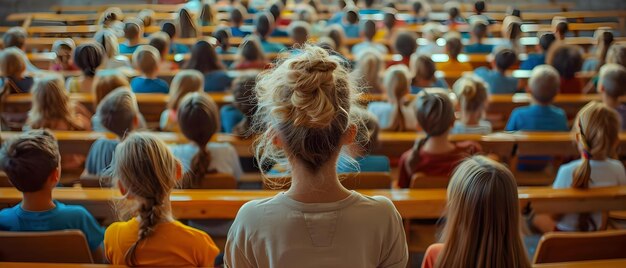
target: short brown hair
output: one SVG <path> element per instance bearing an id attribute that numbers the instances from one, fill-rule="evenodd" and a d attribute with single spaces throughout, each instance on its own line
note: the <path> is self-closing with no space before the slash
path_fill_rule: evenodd
<path id="1" fill-rule="evenodd" d="M 132 131 L 134 127 L 134 123 L 139 114 L 138 110 L 138 106 L 134 95 L 128 87 L 121 87 L 116 89 L 104 97 L 97 107 L 96 115 L 102 126 L 122 139 L 127 133 Z"/>
<path id="2" fill-rule="evenodd" d="M 158 70 L 158 66 L 161 60 L 160 54 L 158 50 L 154 47 L 149 45 L 140 45 L 132 55 L 132 61 L 135 66 L 143 73 L 148 75 L 153 74 Z"/>
<path id="3" fill-rule="evenodd" d="M 610 63 L 606 64 L 600 68 L 598 84 L 602 86 L 606 95 L 612 98 L 616 99 L 620 97 L 626 93 L 626 68 L 618 64 Z"/>
<path id="4" fill-rule="evenodd" d="M 0 71 L 2 71 L 3 75 L 9 77 L 16 77 L 21 75 L 25 72 L 26 68 L 26 64 L 25 62 L 23 53 L 18 49 L 14 47 L 10 47 L 0 52 Z"/>
<path id="5" fill-rule="evenodd" d="M 454 37 L 450 37 L 446 38 L 446 51 L 449 56 L 450 60 L 453 59 L 457 60 L 456 59 L 463 49 L 463 45 L 461 42 L 460 38 L 459 38 L 455 36 Z"/>
<path id="6" fill-rule="evenodd" d="M 57 142 L 54 136 L 47 130 L 31 130 L 5 142 L 0 151 L 0 169 L 5 172 L 14 186 L 21 192 L 35 192 L 42 189 L 51 173 L 59 167 L 60 160 L 60 156 Z"/>
<path id="7" fill-rule="evenodd" d="M 3 36 L 3 42 L 4 48 L 15 47 L 21 49 L 24 47 L 25 41 L 27 37 L 27 34 L 25 29 L 21 27 L 11 27 Z"/>

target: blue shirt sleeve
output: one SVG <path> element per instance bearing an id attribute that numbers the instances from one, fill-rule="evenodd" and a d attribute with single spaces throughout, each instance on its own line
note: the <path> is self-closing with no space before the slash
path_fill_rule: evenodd
<path id="1" fill-rule="evenodd" d="M 508 131 L 515 131 L 519 130 L 517 124 L 518 118 L 517 120 L 518 115 L 517 110 L 513 110 L 506 125 L 505 130 Z"/>
<path id="2" fill-rule="evenodd" d="M 85 235 L 89 246 L 92 251 L 98 248 L 102 244 L 104 237 L 104 228 L 98 224 L 98 222 L 93 217 L 85 208 L 81 206 L 76 206 L 80 212 L 81 216 L 81 220 L 80 225 L 81 230 Z"/>

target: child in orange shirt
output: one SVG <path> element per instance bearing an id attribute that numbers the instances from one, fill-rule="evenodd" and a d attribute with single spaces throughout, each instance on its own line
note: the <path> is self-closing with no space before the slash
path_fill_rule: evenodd
<path id="1" fill-rule="evenodd" d="M 459 55 L 463 49 L 463 45 L 460 38 L 455 36 L 446 38 L 446 43 L 445 47 L 448 57 L 448 61 L 439 63 L 437 65 L 437 69 L 446 72 L 468 72 L 473 70 L 472 65 L 466 62 L 461 62 L 457 59 Z"/>
<path id="2" fill-rule="evenodd" d="M 187 226 L 173 219 L 169 199 L 171 191 L 182 177 L 182 168 L 180 163 L 176 160 L 163 141 L 152 135 L 144 133 L 133 133 L 117 146 L 114 159 L 111 165 L 112 177 L 117 180 L 117 184 L 124 197 L 123 201 L 135 203 L 129 214 L 133 216 L 130 220 L 111 224 L 106 230 L 104 241 L 106 256 L 110 263 L 116 265 L 141 266 L 188 266 L 201 267 L 212 266 L 219 250 L 211 238 L 204 232 Z"/>

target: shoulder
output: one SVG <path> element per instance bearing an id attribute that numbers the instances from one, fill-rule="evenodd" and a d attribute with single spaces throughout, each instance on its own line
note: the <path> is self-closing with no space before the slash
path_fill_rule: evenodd
<path id="1" fill-rule="evenodd" d="M 490 70 L 483 66 L 481 67 L 480 67 L 474 70 L 474 72 L 478 75 L 487 75 L 490 71 Z"/>
<path id="2" fill-rule="evenodd" d="M 569 188 L 571 185 L 573 179 L 572 177 L 575 169 L 581 164 L 581 160 L 575 160 L 560 166 L 553 184 L 553 188 Z"/>
<path id="3" fill-rule="evenodd" d="M 378 101 L 374 102 L 372 102 L 368 104 L 368 110 L 373 111 L 371 112 L 378 111 L 383 111 L 388 110 L 391 108 L 391 104 L 386 102 Z"/>
<path id="4" fill-rule="evenodd" d="M 211 142 L 207 144 L 207 149 L 213 154 L 217 156 L 219 156 L 224 153 L 229 154 L 236 152 L 234 148 L 230 143 L 220 142 Z"/>
<path id="5" fill-rule="evenodd" d="M 231 229 L 254 229 L 259 227 L 259 222 L 264 215 L 265 210 L 266 206 L 271 205 L 275 197 L 271 197 L 263 199 L 253 200 L 246 203 L 241 207 L 236 216 L 235 220 Z"/>
<path id="6" fill-rule="evenodd" d="M 441 243 L 436 243 L 434 244 L 433 244 L 428 247 L 424 256 L 422 267 L 425 268 L 434 268 L 439 255 L 443 248 L 443 244 Z"/>

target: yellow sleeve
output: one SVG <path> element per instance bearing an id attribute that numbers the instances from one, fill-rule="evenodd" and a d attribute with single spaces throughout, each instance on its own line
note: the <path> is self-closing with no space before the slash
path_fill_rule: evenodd
<path id="1" fill-rule="evenodd" d="M 216 258 L 220 252 L 219 248 L 217 246 L 209 235 L 204 233 L 203 238 L 199 243 L 203 243 L 196 248 L 201 248 L 203 252 L 198 252 L 198 256 L 200 261 L 199 265 L 203 267 L 213 267 Z"/>

